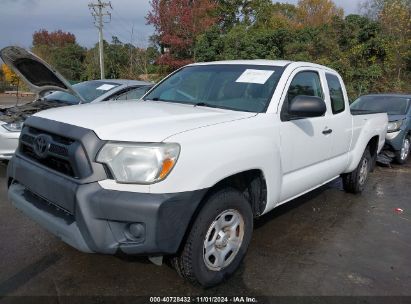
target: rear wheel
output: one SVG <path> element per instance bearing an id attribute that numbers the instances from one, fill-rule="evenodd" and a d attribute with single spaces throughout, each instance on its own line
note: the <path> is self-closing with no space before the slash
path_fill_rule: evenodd
<path id="1" fill-rule="evenodd" d="M 395 159 L 397 163 L 402 164 L 406 163 L 406 162 L 408 159 L 410 152 L 410 145 L 411 139 L 410 141 L 410 136 L 408 136 L 404 138 L 402 146 L 400 151 L 397 151 L 396 154 Z"/>
<path id="2" fill-rule="evenodd" d="M 363 155 L 357 167 L 353 172 L 346 174 L 342 175 L 343 183 L 343 187 L 346 192 L 355 193 L 361 193 L 364 189 L 369 174 L 371 170 L 372 164 L 372 159 L 368 146 L 363 154 Z"/>
<path id="3" fill-rule="evenodd" d="M 211 195 L 198 215 L 193 225 L 183 249 L 179 256 L 172 258 L 171 262 L 181 276 L 193 283 L 202 285 L 204 287 L 210 287 L 220 283 L 232 275 L 239 266 L 246 252 L 251 239 L 253 227 L 253 216 L 250 204 L 244 196 L 239 191 L 232 189 L 223 189 Z"/>

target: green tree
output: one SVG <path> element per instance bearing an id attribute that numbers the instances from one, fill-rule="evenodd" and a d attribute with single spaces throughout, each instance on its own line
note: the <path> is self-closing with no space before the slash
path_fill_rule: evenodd
<path id="1" fill-rule="evenodd" d="M 154 64 L 159 54 L 158 50 L 155 47 L 151 46 L 147 48 L 139 48 L 129 43 L 125 44 L 117 37 L 113 36 L 111 43 L 104 41 L 105 61 L 105 77 L 111 79 L 119 78 L 130 79 L 139 79 L 150 80 L 150 74 L 157 74 L 157 69 Z M 92 49 L 87 50 L 84 61 L 82 79 L 94 79 L 99 78 L 99 58 L 98 43 Z"/>
<path id="2" fill-rule="evenodd" d="M 33 34 L 33 44 L 32 51 L 55 68 L 65 77 L 70 80 L 77 81 L 81 79 L 83 72 L 83 62 L 85 58 L 86 49 L 77 44 L 74 34 L 68 32 L 64 32 L 60 30 L 52 32 L 43 29 Z"/>

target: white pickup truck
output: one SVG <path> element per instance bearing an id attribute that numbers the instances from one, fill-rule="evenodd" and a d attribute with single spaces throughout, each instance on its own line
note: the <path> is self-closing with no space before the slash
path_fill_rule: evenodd
<path id="1" fill-rule="evenodd" d="M 204 286 L 212 286 L 229 277 L 238 267 L 247 251 L 253 231 L 253 220 L 278 206 L 341 176 L 345 190 L 354 193 L 361 192 L 385 139 L 387 114 L 351 115 L 343 81 L 337 72 L 324 66 L 301 62 L 254 60 L 250 61 L 226 61 L 188 65 L 171 74 L 149 91 L 141 101 L 110 102 L 46 110 L 27 119 L 23 127 L 18 150 L 8 165 L 8 196 L 16 207 L 67 243 L 84 252 L 139 254 L 149 256 L 152 261 L 161 262 L 166 255 L 182 277 Z"/>

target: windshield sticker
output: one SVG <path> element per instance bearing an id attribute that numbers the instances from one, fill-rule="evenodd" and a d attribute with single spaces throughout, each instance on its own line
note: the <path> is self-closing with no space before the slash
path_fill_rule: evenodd
<path id="1" fill-rule="evenodd" d="M 116 87 L 116 85 L 104 84 L 96 88 L 98 90 L 108 91 L 109 90 L 115 87 Z"/>
<path id="2" fill-rule="evenodd" d="M 236 81 L 237 82 L 244 83 L 248 83 L 265 84 L 265 83 L 270 77 L 274 72 L 275 71 L 269 70 L 264 70 L 246 69 Z"/>

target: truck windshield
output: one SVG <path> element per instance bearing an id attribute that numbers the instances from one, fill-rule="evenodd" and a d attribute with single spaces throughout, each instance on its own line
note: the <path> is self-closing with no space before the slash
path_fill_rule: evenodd
<path id="1" fill-rule="evenodd" d="M 373 112 L 384 112 L 390 115 L 403 115 L 407 113 L 408 108 L 410 104 L 410 99 L 402 97 L 394 96 L 362 96 L 353 102 L 350 106 L 352 110 L 366 111 Z"/>
<path id="2" fill-rule="evenodd" d="M 258 65 L 220 64 L 214 65 L 202 65 L 185 67 L 170 76 L 163 81 L 147 95 L 143 99 L 148 100 L 190 104 L 197 106 L 202 106 L 250 112 L 264 112 L 269 104 L 271 97 L 284 69 L 283 67 Z"/>

